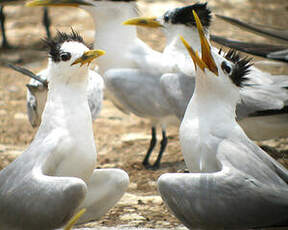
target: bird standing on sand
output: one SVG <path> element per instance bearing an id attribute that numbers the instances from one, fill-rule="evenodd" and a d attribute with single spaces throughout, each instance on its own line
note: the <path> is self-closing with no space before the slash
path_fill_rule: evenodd
<path id="1" fill-rule="evenodd" d="M 99 65 L 99 73 L 103 75 L 106 89 L 109 97 L 117 108 L 126 113 L 132 113 L 140 117 L 148 119 L 151 124 L 151 132 L 152 136 L 149 147 L 143 161 L 143 165 L 147 168 L 159 168 L 162 155 L 167 145 L 166 125 L 177 121 L 165 97 L 163 91 L 160 86 L 160 76 L 167 71 L 170 65 L 169 61 L 165 62 L 161 53 L 155 51 L 148 46 L 137 37 L 136 28 L 124 26 L 121 24 L 129 18 L 138 16 L 138 14 L 135 0 L 125 1 L 120 1 L 106 0 L 108 1 L 79 0 L 76 2 L 69 0 L 64 0 L 48 1 L 36 0 L 28 3 L 28 6 L 69 6 L 73 5 L 82 8 L 90 13 L 94 20 L 95 26 L 95 36 L 94 47 L 105 47 L 106 53 L 104 57 L 96 63 Z M 162 128 L 162 137 L 160 149 L 157 159 L 153 165 L 149 164 L 149 159 L 157 141 L 156 136 L 157 125 Z"/>
<path id="2" fill-rule="evenodd" d="M 170 106 L 179 119 L 182 120 L 195 86 L 195 71 L 188 54 L 181 42 L 179 35 L 185 36 L 194 49 L 201 53 L 201 43 L 198 37 L 195 20 L 192 11 L 194 10 L 198 15 L 204 27 L 205 36 L 209 37 L 209 28 L 211 21 L 211 12 L 207 6 L 207 3 L 202 4 L 199 3 L 182 7 L 167 11 L 166 13 L 158 18 L 153 17 L 151 18 L 144 17 L 131 19 L 124 24 L 137 25 L 156 28 L 157 27 L 162 28 L 166 34 L 167 41 L 167 45 L 164 51 L 165 56 L 175 57 L 175 60 L 180 60 L 176 65 L 179 70 L 177 73 L 170 73 L 164 74 L 161 78 L 161 85 L 169 102 Z M 242 88 L 240 92 L 241 100 L 237 106 L 236 113 L 238 121 L 249 137 L 255 140 L 262 140 L 280 137 L 288 137 L 288 114 L 287 110 L 288 96 L 288 79 L 286 75 L 272 75 L 251 66 L 251 70 L 247 77 L 249 79 L 246 86 Z M 214 46 L 212 50 L 219 51 Z"/>
<path id="3" fill-rule="evenodd" d="M 235 120 L 235 113 L 236 105 L 240 98 L 240 89 L 246 84 L 251 66 L 247 58 L 241 59 L 235 51 L 229 51 L 224 57 L 213 50 L 206 39 L 199 19 L 196 19 L 202 46 L 200 59 L 197 52 L 182 38 L 195 64 L 196 72 L 196 86 L 193 96 L 190 101 L 180 128 L 180 135 L 181 145 L 186 165 L 191 173 L 171 173 L 162 175 L 158 180 L 158 188 L 164 201 L 176 217 L 189 229 L 240 229 L 288 226 L 288 171 L 250 140 Z"/>
<path id="4" fill-rule="evenodd" d="M 51 51 L 47 70 L 49 78 L 49 88 L 46 106 L 43 112 L 41 125 L 28 149 L 9 165 L 0 172 L 0 229 L 43 230 L 58 228 L 62 226 L 70 219 L 73 214 L 81 209 L 86 207 L 86 211 L 78 223 L 87 222 L 101 217 L 121 198 L 128 186 L 129 180 L 127 173 L 119 169 L 95 169 L 96 160 L 97 156 L 92 126 L 92 121 L 87 98 L 87 89 L 89 70 L 85 64 L 89 64 L 94 59 L 104 54 L 103 50 L 89 50 L 80 35 L 73 31 L 69 34 L 58 32 L 57 37 L 46 42 Z"/>

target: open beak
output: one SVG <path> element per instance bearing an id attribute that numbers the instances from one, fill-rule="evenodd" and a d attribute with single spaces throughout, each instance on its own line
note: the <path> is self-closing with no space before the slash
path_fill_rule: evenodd
<path id="1" fill-rule="evenodd" d="M 123 22 L 123 25 L 132 25 L 148 27 L 153 28 L 163 27 L 163 26 L 157 19 L 157 17 L 140 17 L 136 18 L 128 19 L 127 21 Z"/>
<path id="2" fill-rule="evenodd" d="M 195 19 L 201 43 L 201 59 L 198 54 L 198 53 L 193 50 L 193 49 L 183 37 L 180 37 L 184 45 L 188 51 L 194 63 L 196 70 L 196 66 L 198 66 L 204 71 L 205 68 L 209 69 L 212 72 L 217 76 L 218 76 L 218 69 L 212 56 L 211 52 L 211 48 L 209 43 L 207 39 L 206 38 L 203 27 L 199 18 L 194 10 L 193 9 L 193 14 Z"/>
<path id="3" fill-rule="evenodd" d="M 193 9 L 193 14 L 195 19 L 197 28 L 199 35 L 201 43 L 201 56 L 203 61 L 207 66 L 210 71 L 216 74 L 217 77 L 218 75 L 218 69 L 212 56 L 211 52 L 211 48 L 208 41 L 205 36 L 203 27 L 199 18 L 196 12 Z"/>
<path id="4" fill-rule="evenodd" d="M 105 51 L 101 50 L 91 50 L 84 52 L 82 56 L 74 61 L 71 65 L 71 66 L 76 64 L 81 63 L 81 66 L 87 63 L 88 65 L 89 67 L 89 65 L 94 59 L 99 57 L 105 54 Z"/>
<path id="5" fill-rule="evenodd" d="M 193 61 L 195 66 L 195 71 L 198 65 L 204 72 L 205 67 L 206 68 L 208 68 L 208 67 L 204 61 L 200 58 L 197 51 L 195 52 L 193 49 L 188 43 L 181 35 L 180 38 L 182 42 L 188 51 Z"/>
<path id="6" fill-rule="evenodd" d="M 26 3 L 26 6 L 30 7 L 41 6 L 66 6 L 79 7 L 81 5 L 91 5 L 90 3 L 85 1 L 86 0 L 33 0 Z"/>

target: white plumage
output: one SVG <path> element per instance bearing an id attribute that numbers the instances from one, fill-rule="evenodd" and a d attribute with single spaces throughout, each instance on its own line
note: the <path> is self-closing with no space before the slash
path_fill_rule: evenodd
<path id="1" fill-rule="evenodd" d="M 196 85 L 194 93 L 190 101 L 180 127 L 180 141 L 186 165 L 191 173 L 171 173 L 162 175 L 158 180 L 158 188 L 165 203 L 173 213 L 184 225 L 190 229 L 240 229 L 278 227 L 288 225 L 287 213 L 288 207 L 288 171 L 250 140 L 235 120 L 236 105 L 240 99 L 240 88 L 232 80 L 238 74 L 238 80 L 244 84 L 246 71 L 249 67 L 248 63 L 240 59 L 232 61 L 212 50 L 210 58 L 194 60 L 197 66 L 196 75 Z M 213 71 L 210 64 L 212 58 L 217 68 L 218 77 Z M 201 62 L 207 66 L 201 67 Z"/>
<path id="2" fill-rule="evenodd" d="M 71 35 L 58 32 L 56 40 L 50 44 L 52 56 L 50 57 L 47 72 L 49 87 L 46 105 L 44 109 L 40 126 L 32 143 L 24 153 L 0 172 L 0 225 L 1 229 L 42 229 L 46 230 L 58 228 L 64 225 L 74 213 L 83 208 L 87 209 L 85 213 L 80 219 L 81 223 L 101 218 L 122 196 L 129 185 L 129 177 L 125 171 L 118 169 L 95 169 L 97 156 L 93 133 L 91 112 L 88 105 L 87 90 L 88 80 L 90 73 L 86 65 L 80 68 L 80 64 L 85 64 L 96 57 L 103 54 L 103 51 L 90 51 L 81 41 L 80 36 L 73 31 Z M 67 56 L 61 58 L 62 54 Z"/>

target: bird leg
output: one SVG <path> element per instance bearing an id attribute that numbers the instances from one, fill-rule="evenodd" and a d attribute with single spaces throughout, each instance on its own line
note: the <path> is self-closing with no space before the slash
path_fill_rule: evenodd
<path id="1" fill-rule="evenodd" d="M 10 48 L 10 46 L 7 40 L 5 30 L 5 16 L 3 10 L 4 6 L 0 6 L 0 20 L 2 35 L 2 47 L 5 48 Z"/>
<path id="2" fill-rule="evenodd" d="M 160 162 L 163 154 L 166 148 L 168 141 L 166 134 L 166 132 L 163 128 L 162 130 L 162 139 L 160 145 L 160 149 L 157 159 L 151 168 L 152 169 L 157 170 L 155 169 L 159 169 L 160 165 Z"/>
<path id="3" fill-rule="evenodd" d="M 155 146 L 157 141 L 156 134 L 156 128 L 154 127 L 152 127 L 151 130 L 152 137 L 150 143 L 150 145 L 144 159 L 142 163 L 143 164 L 145 168 L 149 168 L 151 165 L 149 163 L 149 159 L 152 152 Z"/>
<path id="4" fill-rule="evenodd" d="M 47 37 L 49 39 L 51 38 L 50 27 L 51 23 L 48 12 L 48 8 L 46 7 L 44 7 L 43 18 L 43 24 L 45 28 Z"/>

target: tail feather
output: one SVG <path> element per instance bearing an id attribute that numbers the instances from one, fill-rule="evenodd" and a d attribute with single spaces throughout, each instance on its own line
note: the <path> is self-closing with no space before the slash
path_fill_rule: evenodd
<path id="1" fill-rule="evenodd" d="M 236 19 L 225 16 L 218 15 L 216 14 L 217 17 L 220 18 L 225 21 L 242 29 L 256 34 L 270 38 L 277 39 L 283 41 L 288 41 L 288 31 L 283 29 L 276 28 L 269 26 L 269 27 L 266 25 L 257 25 L 249 23 L 249 24 Z"/>
<path id="2" fill-rule="evenodd" d="M 14 65 L 10 63 L 7 63 L 6 65 L 14 70 L 27 76 L 38 81 L 44 85 L 44 86 L 48 86 L 48 84 L 47 80 L 44 80 L 39 76 L 35 74 L 31 71 L 26 68 Z"/>
<path id="3" fill-rule="evenodd" d="M 211 35 L 210 37 L 212 41 L 230 48 L 236 49 L 243 52 L 253 55 L 279 61 L 288 62 L 288 47 L 286 46 L 280 46 L 261 43 L 255 43 L 243 42 L 232 40 L 226 39 L 226 38 L 214 35 Z"/>

